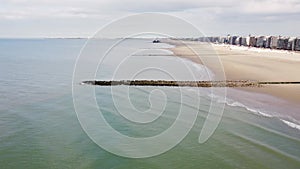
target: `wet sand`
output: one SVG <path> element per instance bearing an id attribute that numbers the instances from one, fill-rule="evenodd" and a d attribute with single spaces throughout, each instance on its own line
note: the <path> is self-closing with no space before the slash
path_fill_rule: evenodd
<path id="1" fill-rule="evenodd" d="M 205 65 L 209 68 L 216 74 L 217 78 L 222 76 L 225 73 L 226 80 L 247 80 L 270 81 L 300 81 L 300 53 L 272 52 L 263 51 L 265 52 L 242 50 L 241 48 L 218 45 L 212 45 L 212 47 L 206 43 L 192 42 L 183 42 L 189 46 L 187 46 L 178 41 L 172 40 L 164 41 L 176 47 L 169 49 L 177 56 L 189 59 L 199 64 L 203 64 L 203 58 L 206 58 Z M 271 85 L 261 88 L 243 88 L 242 90 L 267 94 L 277 97 L 296 104 L 300 104 L 300 85 Z M 209 62 L 209 57 L 215 56 L 214 51 L 218 54 L 220 61 L 224 68 L 224 72 L 220 69 L 220 65 L 215 63 L 214 61 Z M 202 59 L 201 61 L 195 53 L 195 49 Z M 206 51 L 202 53 L 201 51 Z"/>

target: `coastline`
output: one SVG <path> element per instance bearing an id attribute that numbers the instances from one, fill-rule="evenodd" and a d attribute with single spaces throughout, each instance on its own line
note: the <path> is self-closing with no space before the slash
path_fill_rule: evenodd
<path id="1" fill-rule="evenodd" d="M 265 52 L 261 53 L 252 51 L 236 50 L 222 46 L 214 45 L 213 47 L 217 53 L 224 67 L 224 72 L 227 80 L 241 80 L 274 81 L 300 81 L 300 55 L 299 53 L 295 53 L 291 56 L 299 58 L 299 60 L 288 58 L 287 53 L 269 53 Z M 254 91 L 260 93 L 264 93 L 268 94 L 296 103 L 300 104 L 300 85 L 273 85 L 260 88 L 246 88 L 241 90 Z M 171 41 L 167 41 L 165 42 L 175 46 L 176 47 L 168 49 L 173 52 L 176 56 L 188 59 L 199 64 L 203 64 L 192 51 L 185 46 L 181 45 L 173 40 Z M 206 66 L 214 72 L 218 76 L 220 72 L 216 69 L 217 68 L 213 65 L 206 64 Z M 189 45 L 196 45 L 201 48 L 201 44 L 194 42 L 189 42 Z M 283 59 L 285 55 L 288 59 Z M 264 55 L 268 55 L 265 58 Z"/>
<path id="2" fill-rule="evenodd" d="M 217 53 L 224 68 L 224 73 L 212 62 L 205 62 L 205 64 L 211 71 L 215 73 L 216 77 L 221 76 L 225 73 L 226 80 L 243 80 L 266 81 L 300 81 L 300 53 L 270 52 L 266 51 L 262 52 L 250 50 L 244 50 L 232 48 L 225 46 L 212 44 L 212 49 Z M 275 106 L 286 108 L 287 114 L 298 121 L 300 120 L 300 116 L 298 112 L 300 103 L 300 85 L 271 85 L 259 88 L 248 87 L 244 88 L 233 88 L 235 89 L 252 93 L 262 94 L 274 97 L 284 101 Z M 194 46 L 191 48 L 197 48 L 199 49 L 207 47 L 208 43 L 190 42 L 192 41 L 183 42 L 175 40 L 167 40 L 163 41 L 176 47 L 168 49 L 173 52 L 175 56 L 188 59 L 198 64 L 203 64 L 202 62 L 194 52 L 185 45 Z M 277 104 L 275 100 L 273 103 L 266 102 L 265 104 Z M 206 49 L 205 55 L 206 53 L 208 58 L 209 54 Z M 229 93 L 229 94 L 234 95 L 237 93 L 233 94 Z M 203 57 L 200 52 L 201 57 Z"/>

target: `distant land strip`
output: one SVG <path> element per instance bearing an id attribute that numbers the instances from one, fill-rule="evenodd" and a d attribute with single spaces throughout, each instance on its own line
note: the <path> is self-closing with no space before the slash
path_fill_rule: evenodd
<path id="1" fill-rule="evenodd" d="M 159 80 L 130 80 L 110 81 L 106 81 L 92 80 L 90 81 L 83 81 L 82 84 L 92 85 L 103 86 L 117 86 L 121 85 L 134 86 L 163 86 L 184 87 L 202 87 L 206 88 L 213 87 L 232 87 L 230 88 L 237 87 L 262 87 L 265 85 L 279 85 L 296 84 L 300 84 L 300 82 L 269 82 L 251 81 L 247 80 L 231 81 L 179 81 Z"/>
<path id="2" fill-rule="evenodd" d="M 223 55 L 232 55 L 230 56 L 235 55 L 240 55 L 238 56 L 242 55 L 246 55 L 248 54 L 243 54 L 237 53 L 239 54 L 224 53 L 220 53 L 216 54 L 212 53 L 214 54 L 208 53 L 200 53 L 202 54 L 196 55 L 198 54 L 189 54 L 191 55 L 183 54 L 175 54 L 177 55 L 171 54 L 136 54 L 131 56 L 178 56 L 176 55 L 181 56 L 199 56 L 201 55 L 202 58 L 204 54 L 204 56 L 208 56 L 212 55 L 214 56 Z"/>

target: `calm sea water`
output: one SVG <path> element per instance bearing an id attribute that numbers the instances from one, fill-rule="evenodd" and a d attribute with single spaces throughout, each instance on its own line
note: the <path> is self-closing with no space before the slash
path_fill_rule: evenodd
<path id="1" fill-rule="evenodd" d="M 130 168 L 280 168 L 300 168 L 300 132 L 295 125 L 282 121 L 289 118 L 273 115 L 274 110 L 270 109 L 268 114 L 257 109 L 258 102 L 247 105 L 247 100 L 243 100 L 243 104 L 235 97 L 231 98 L 225 108 L 223 117 L 217 129 L 211 138 L 203 144 L 198 144 L 198 137 L 208 111 L 210 103 L 210 96 L 203 89 L 201 97 L 201 103 L 198 117 L 193 128 L 184 140 L 171 150 L 158 156 L 142 159 L 133 159 L 117 156 L 102 149 L 90 139 L 80 126 L 74 108 L 72 97 L 72 77 L 75 63 L 79 52 L 86 40 L 80 39 L 1 39 L 0 45 L 0 168 Z M 124 120 L 115 108 L 112 94 L 108 88 L 96 88 L 96 96 L 99 107 L 104 113 L 106 120 L 118 131 L 125 134 L 140 137 L 152 136 L 164 131 L 175 119 L 180 103 L 178 90 L 171 88 L 160 88 L 169 98 L 165 108 L 165 115 L 148 126 L 140 125 Z M 96 77 L 100 79 L 110 79 L 115 69 L 115 61 L 126 57 L 120 54 L 129 49 L 138 48 L 156 49 L 167 46 L 154 45 L 146 40 L 133 40 L 120 46 L 121 51 L 111 53 L 115 58 L 104 63 Z M 141 111 L 146 110 L 151 106 L 148 97 L 153 88 L 147 87 L 131 87 L 131 104 Z M 120 67 L 119 78 L 127 76 L 121 72 L 133 72 L 138 65 L 144 67 L 143 63 L 152 64 L 158 63 L 146 57 L 140 58 L 143 54 L 138 54 L 134 60 L 127 60 L 129 65 L 133 65 L 131 69 Z M 157 56 L 161 64 L 171 69 L 181 63 L 171 57 L 163 56 Z M 138 78 L 171 78 L 154 70 L 137 77 Z M 123 87 L 116 87 L 115 97 L 121 100 L 128 96 Z M 193 72 L 203 72 L 204 68 L 185 60 L 185 64 L 192 68 Z M 196 97 L 194 89 L 185 88 L 182 94 L 192 98 Z M 129 111 L 130 105 L 120 102 L 122 108 Z M 117 140 L 110 140 L 108 136 L 106 140 L 118 144 Z M 111 44 L 112 40 L 105 40 L 104 44 Z M 268 96 L 260 96 L 260 98 L 268 99 Z M 200 75 L 198 79 L 207 78 Z M 135 64 L 138 60 L 140 64 Z M 249 95 L 242 92 L 240 94 Z"/>

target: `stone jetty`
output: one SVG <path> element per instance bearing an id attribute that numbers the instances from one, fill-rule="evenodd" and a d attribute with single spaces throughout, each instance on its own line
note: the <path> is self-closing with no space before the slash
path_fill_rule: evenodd
<path id="1" fill-rule="evenodd" d="M 269 82 L 251 81 L 247 80 L 233 81 L 179 81 L 159 80 L 128 80 L 112 81 L 108 81 L 93 80 L 89 81 L 83 81 L 82 84 L 92 85 L 103 86 L 117 86 L 121 85 L 134 86 L 157 86 L 188 87 L 202 87 L 206 88 L 213 87 L 228 87 L 232 88 L 237 87 L 261 87 L 265 85 L 273 85 L 300 84 L 300 82 Z"/>

